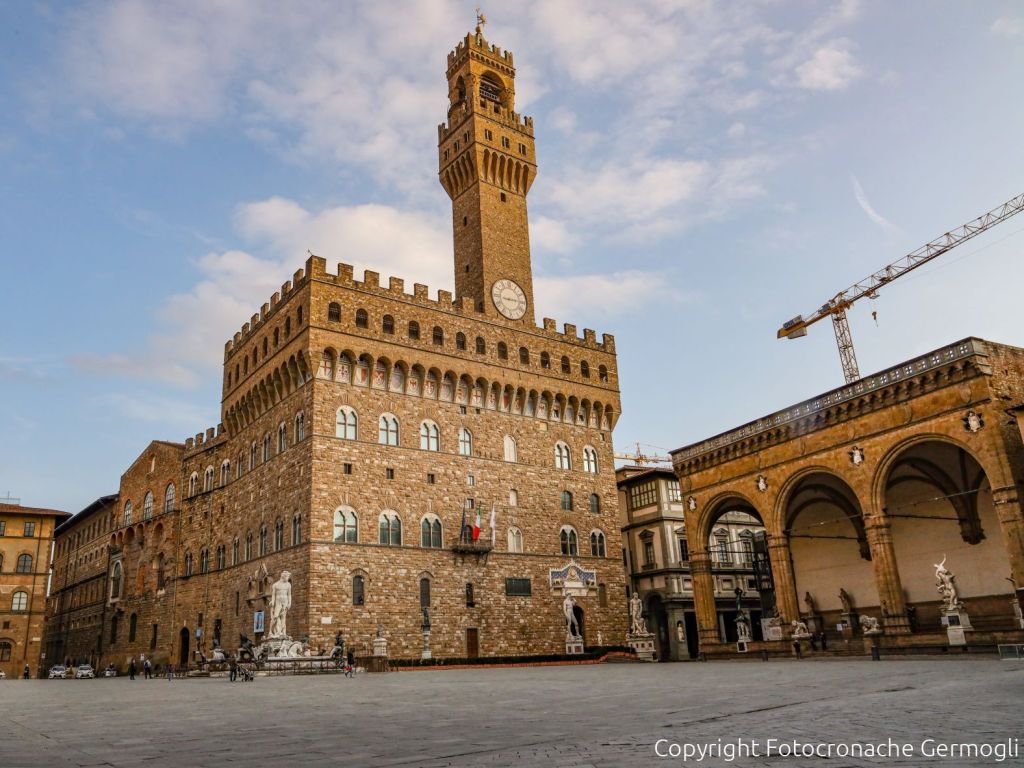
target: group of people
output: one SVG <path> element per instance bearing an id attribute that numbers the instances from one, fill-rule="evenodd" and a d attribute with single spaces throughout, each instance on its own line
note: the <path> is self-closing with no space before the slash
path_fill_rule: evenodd
<path id="1" fill-rule="evenodd" d="M 148 658 L 142 657 L 141 665 L 144 679 L 153 679 L 153 667 L 152 663 Z M 128 669 L 129 680 L 134 680 L 139 670 L 139 668 L 134 657 L 129 660 Z M 167 664 L 168 672 L 168 679 L 172 679 L 173 668 Z"/>

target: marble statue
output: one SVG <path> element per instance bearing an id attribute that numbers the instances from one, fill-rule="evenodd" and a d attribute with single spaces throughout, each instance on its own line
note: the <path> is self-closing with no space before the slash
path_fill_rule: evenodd
<path id="1" fill-rule="evenodd" d="M 637 635 L 645 635 L 649 633 L 643 619 L 643 607 L 642 602 L 638 594 L 634 592 L 630 600 L 630 611 L 631 625 L 630 634 Z"/>
<path id="2" fill-rule="evenodd" d="M 571 594 L 566 594 L 563 603 L 563 612 L 567 625 L 567 637 L 572 638 L 577 638 L 581 636 L 579 624 L 574 612 L 575 602 Z"/>
<path id="3" fill-rule="evenodd" d="M 290 572 L 286 570 L 281 572 L 279 580 L 272 585 L 268 603 L 270 613 L 269 632 L 269 638 L 275 638 L 287 637 L 286 621 L 287 613 L 291 606 L 291 593 Z"/>
<path id="4" fill-rule="evenodd" d="M 958 588 L 955 582 L 955 575 L 945 567 L 946 557 L 945 554 L 940 564 L 935 564 L 936 572 L 935 571 L 937 591 L 942 597 L 945 602 L 945 609 L 948 611 L 957 611 L 962 605 L 959 597 Z"/>
<path id="5" fill-rule="evenodd" d="M 806 623 L 799 620 L 793 620 L 791 623 L 793 637 L 806 637 L 810 635 Z"/>
<path id="6" fill-rule="evenodd" d="M 864 634 L 880 634 L 882 630 L 878 619 L 874 617 L 865 615 L 860 617 L 860 626 Z"/>
<path id="7" fill-rule="evenodd" d="M 817 615 L 817 609 L 816 604 L 812 596 L 809 591 L 805 592 L 804 600 L 805 606 L 806 604 L 808 614 L 813 617 Z"/>
<path id="8" fill-rule="evenodd" d="M 839 596 L 842 606 L 843 613 L 849 614 L 853 612 L 853 603 L 852 599 L 845 589 L 841 588 L 839 594 Z"/>

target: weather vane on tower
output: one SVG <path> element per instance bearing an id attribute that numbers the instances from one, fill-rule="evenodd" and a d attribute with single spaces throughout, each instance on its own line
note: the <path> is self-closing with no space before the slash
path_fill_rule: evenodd
<path id="1" fill-rule="evenodd" d="M 476 17 L 477 23 L 475 31 L 477 35 L 481 35 L 483 28 L 487 22 L 487 18 L 481 11 L 478 5 L 475 10 L 476 10 Z"/>

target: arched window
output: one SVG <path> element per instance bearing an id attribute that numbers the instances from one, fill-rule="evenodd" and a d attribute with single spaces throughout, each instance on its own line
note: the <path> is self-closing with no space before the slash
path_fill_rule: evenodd
<path id="1" fill-rule="evenodd" d="M 237 565 L 239 561 L 239 540 L 237 536 L 233 539 L 232 546 L 232 565 Z"/>
<path id="2" fill-rule="evenodd" d="M 336 436 L 343 439 L 352 440 L 357 440 L 358 415 L 351 407 L 343 406 L 337 410 L 336 431 Z"/>
<path id="3" fill-rule="evenodd" d="M 573 496 L 571 492 L 567 490 L 562 490 L 560 498 L 560 506 L 563 511 L 573 511 Z"/>
<path id="4" fill-rule="evenodd" d="M 133 520 L 133 509 L 131 501 L 126 501 L 124 506 L 123 523 L 125 525 L 131 525 Z"/>
<path id="5" fill-rule="evenodd" d="M 466 337 L 464 333 L 458 332 L 456 335 L 456 349 L 465 351 L 467 347 Z"/>
<path id="6" fill-rule="evenodd" d="M 591 493 L 589 497 L 589 504 L 590 512 L 594 514 L 599 514 L 601 510 L 601 503 L 599 495 L 595 493 Z"/>
<path id="7" fill-rule="evenodd" d="M 162 590 L 165 586 L 165 563 L 166 559 L 164 554 L 162 552 L 158 554 L 156 562 L 156 576 L 157 590 Z"/>
<path id="8" fill-rule="evenodd" d="M 216 555 L 217 560 L 216 564 L 217 570 L 223 570 L 226 566 L 226 546 L 222 544 L 217 546 Z"/>
<path id="9" fill-rule="evenodd" d="M 257 444 L 254 440 L 250 445 L 249 468 L 251 471 L 257 466 L 257 462 L 258 450 Z"/>
<path id="10" fill-rule="evenodd" d="M 292 522 L 292 542 L 293 546 L 299 544 L 301 541 L 301 513 L 297 513 L 293 515 Z"/>
<path id="11" fill-rule="evenodd" d="M 165 489 L 164 510 L 165 513 L 173 511 L 175 507 L 176 499 L 176 489 L 173 482 L 168 484 L 167 488 Z"/>
<path id="12" fill-rule="evenodd" d="M 328 322 L 341 322 L 341 304 L 333 302 L 328 305 Z"/>
<path id="13" fill-rule="evenodd" d="M 507 346 L 505 342 L 499 342 L 497 345 L 497 354 L 499 359 L 504 360 L 508 360 L 508 350 Z"/>
<path id="14" fill-rule="evenodd" d="M 246 535 L 245 544 L 245 560 L 248 561 L 253 558 L 253 542 L 254 540 L 252 531 L 247 531 Z"/>
<path id="15" fill-rule="evenodd" d="M 129 621 L 129 630 L 128 641 L 133 643 L 136 639 L 137 629 L 137 622 L 138 618 L 136 613 L 131 613 Z"/>
<path id="16" fill-rule="evenodd" d="M 365 581 L 363 576 L 359 575 L 354 575 L 352 583 L 352 599 L 353 605 L 358 605 L 360 606 L 365 604 Z"/>
<path id="17" fill-rule="evenodd" d="M 282 453 L 287 447 L 287 429 L 286 424 L 282 422 L 278 428 L 277 452 Z"/>
<path id="18" fill-rule="evenodd" d="M 605 535 L 599 529 L 591 532 L 590 536 L 591 556 L 606 557 Z"/>
<path id="19" fill-rule="evenodd" d="M 15 572 L 26 574 L 32 573 L 33 567 L 33 557 L 29 554 L 22 554 L 18 556 L 16 563 L 16 568 Z"/>
<path id="20" fill-rule="evenodd" d="M 608 383 L 608 373 L 607 369 L 605 365 L 599 365 L 599 380 L 603 383 Z"/>
<path id="21" fill-rule="evenodd" d="M 459 454 L 465 456 L 473 456 L 473 442 L 472 433 L 466 428 L 464 427 L 459 429 Z"/>
<path id="22" fill-rule="evenodd" d="M 519 347 L 519 357 L 520 363 L 526 365 L 530 363 L 530 355 L 529 350 L 525 347 Z"/>
<path id="23" fill-rule="evenodd" d="M 384 334 L 393 335 L 395 332 L 395 322 L 393 316 L 389 315 L 384 315 L 382 319 L 382 330 Z"/>
<path id="24" fill-rule="evenodd" d="M 564 374 L 571 374 L 571 368 L 569 358 L 566 356 L 561 356 L 561 372 Z"/>
<path id="25" fill-rule="evenodd" d="M 444 334 L 442 329 L 438 326 L 434 326 L 432 333 L 432 343 L 436 346 L 443 346 L 444 342 Z"/>
<path id="26" fill-rule="evenodd" d="M 486 354 L 486 343 L 483 338 L 478 336 L 475 340 L 475 352 L 481 355 Z"/>
<path id="27" fill-rule="evenodd" d="M 110 637 L 109 642 L 111 646 L 117 643 L 118 630 L 119 618 L 116 614 L 111 618 L 110 627 Z"/>
<path id="28" fill-rule="evenodd" d="M 590 378 L 590 372 L 589 363 L 586 361 L 580 361 L 580 371 L 581 375 L 585 378 Z"/>
<path id="29" fill-rule="evenodd" d="M 554 450 L 555 468 L 566 470 L 571 470 L 571 454 L 569 446 L 565 443 L 560 441 L 555 444 Z"/>
<path id="30" fill-rule="evenodd" d="M 418 322 L 414 321 L 410 321 L 408 325 L 408 335 L 411 340 L 420 340 L 420 328 Z"/>
<path id="31" fill-rule="evenodd" d="M 590 446 L 585 446 L 583 450 L 583 468 L 586 473 L 597 474 L 598 472 L 598 460 L 596 450 Z"/>
<path id="32" fill-rule="evenodd" d="M 422 450 L 439 451 L 439 429 L 437 424 L 431 421 L 423 421 L 420 427 L 420 447 Z"/>
<path id="33" fill-rule="evenodd" d="M 281 551 L 284 547 L 284 522 L 279 518 L 275 521 L 274 538 L 274 551 Z"/>
<path id="34" fill-rule="evenodd" d="M 383 545 L 401 546 L 401 521 L 397 514 L 393 512 L 385 512 L 380 514 L 379 519 L 379 543 Z"/>
<path id="35" fill-rule="evenodd" d="M 0 662 L 6 662 L 11 660 L 12 652 L 12 644 L 8 641 L 0 641 Z"/>
<path id="36" fill-rule="evenodd" d="M 184 561 L 184 576 L 188 577 L 192 575 L 193 571 L 193 556 L 191 552 L 187 552 L 185 556 Z"/>
<path id="37" fill-rule="evenodd" d="M 399 422 L 396 416 L 386 413 L 379 417 L 379 443 L 383 445 L 397 446 L 399 443 Z"/>
<path id="38" fill-rule="evenodd" d="M 200 555 L 200 573 L 204 574 L 208 572 L 209 568 L 209 554 L 207 548 L 202 548 Z"/>
<path id="39" fill-rule="evenodd" d="M 517 527 L 510 527 L 508 533 L 508 551 L 515 553 L 523 553 L 523 536 L 521 530 Z"/>
<path id="40" fill-rule="evenodd" d="M 560 538 L 561 554 L 566 555 L 574 556 L 578 555 L 578 537 L 574 528 L 570 526 L 562 526 L 560 533 Z"/>
<path id="41" fill-rule="evenodd" d="M 420 582 L 420 608 L 429 608 L 431 603 L 431 585 L 429 577 L 421 577 Z"/>
<path id="42" fill-rule="evenodd" d="M 355 317 L 355 323 L 357 328 L 368 328 L 368 312 L 364 309 L 357 309 Z"/>
<path id="43" fill-rule="evenodd" d="M 295 415 L 295 439 L 296 443 L 301 442 L 305 436 L 305 429 L 304 412 L 300 411 Z"/>
<path id="44" fill-rule="evenodd" d="M 510 489 L 509 494 L 509 506 L 514 507 L 518 506 L 518 493 L 516 489 Z"/>
<path id="45" fill-rule="evenodd" d="M 505 435 L 503 439 L 503 456 L 505 461 L 514 463 L 518 461 L 517 452 L 517 444 L 514 438 L 509 435 Z"/>
<path id="46" fill-rule="evenodd" d="M 147 491 L 144 498 L 143 517 L 144 520 L 152 519 L 154 502 L 152 491 Z"/>
<path id="47" fill-rule="evenodd" d="M 542 368 L 546 369 L 550 369 L 551 366 L 549 353 L 545 351 L 541 353 L 540 358 L 540 363 Z"/>
<path id="48" fill-rule="evenodd" d="M 212 491 L 214 487 L 214 469 L 212 466 L 208 466 L 205 470 L 204 475 L 204 491 Z"/>
<path id="49" fill-rule="evenodd" d="M 334 542 L 356 543 L 358 540 L 358 518 L 356 512 L 350 507 L 340 507 L 335 511 L 334 520 Z"/>
<path id="50" fill-rule="evenodd" d="M 262 443 L 262 461 L 265 462 L 269 461 L 271 454 L 271 442 L 270 433 L 264 435 Z"/>
<path id="51" fill-rule="evenodd" d="M 265 524 L 259 528 L 259 556 L 262 557 L 266 555 L 268 551 L 268 530 Z"/>
<path id="52" fill-rule="evenodd" d="M 28 593 L 24 591 L 15 591 L 12 597 L 12 606 L 11 610 L 15 612 L 28 611 Z"/>
<path id="53" fill-rule="evenodd" d="M 280 333 L 279 328 L 275 328 L 273 334 L 273 344 L 276 349 L 279 345 L 280 337 Z M 340 318 L 340 306 L 339 308 L 339 320 Z"/>
<path id="54" fill-rule="evenodd" d="M 220 480 L 220 484 L 222 487 L 227 485 L 230 479 L 230 461 L 226 459 L 221 463 Z"/>
<path id="55" fill-rule="evenodd" d="M 421 547 L 426 548 L 442 548 L 442 529 L 440 521 L 435 515 L 429 515 L 424 517 L 421 523 Z"/>

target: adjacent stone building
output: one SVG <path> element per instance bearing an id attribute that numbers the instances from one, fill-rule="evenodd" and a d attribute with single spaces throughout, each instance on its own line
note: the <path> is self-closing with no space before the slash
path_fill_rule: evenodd
<path id="1" fill-rule="evenodd" d="M 27 665 L 30 676 L 36 677 L 40 672 L 49 570 L 55 527 L 69 515 L 64 511 L 22 506 L 14 503 L 0 503 L 0 668 L 7 677 L 20 677 Z"/>
<path id="2" fill-rule="evenodd" d="M 713 555 L 708 543 L 721 517 L 737 509 L 761 520 L 767 529 L 774 598 L 786 629 L 796 619 L 850 641 L 858 636 L 865 617 L 878 620 L 884 633 L 878 640 L 884 646 L 926 649 L 949 645 L 937 580 L 940 564 L 952 572 L 973 628 L 965 634 L 968 647 L 1024 640 L 1018 613 L 1024 586 L 1024 533 L 1020 497 L 1024 459 L 1024 444 L 1014 416 L 1024 401 L 1024 350 L 970 337 L 672 453 L 675 472 L 681 484 L 701 651 L 726 650 L 716 607 Z"/>
<path id="3" fill-rule="evenodd" d="M 625 566 L 630 589 L 642 597 L 649 632 L 655 635 L 659 661 L 695 659 L 698 654 L 698 633 L 684 507 L 679 481 L 672 469 L 661 467 L 623 466 L 616 471 Z M 736 641 L 737 589 L 742 607 L 750 615 L 754 639 L 761 640 L 761 606 L 753 567 L 756 538 L 765 530 L 758 519 L 740 510 L 731 510 L 716 521 L 708 543 L 711 558 L 717 619 L 721 636 L 732 643 Z"/>
<path id="4" fill-rule="evenodd" d="M 294 587 L 287 631 L 317 648 L 330 648 L 337 633 L 364 650 L 379 629 L 389 638 L 392 657 L 420 657 L 423 625 L 429 620 L 433 656 L 520 655 L 565 652 L 562 592 L 574 592 L 587 645 L 623 643 L 626 614 L 611 435 L 620 410 L 614 338 L 545 318 L 536 326 L 525 196 L 536 173 L 532 120 L 515 113 L 513 55 L 488 43 L 479 29 L 448 55 L 448 120 L 439 127 L 439 178 L 453 202 L 455 293 L 387 279 L 370 270 L 357 280 L 350 266 L 312 257 L 225 345 L 221 424 L 179 445 L 155 442 L 123 476 L 110 546 L 106 628 L 115 662 L 142 653 L 180 665 L 219 644 L 234 649 L 241 633 L 259 639 L 269 586 L 282 570 L 290 571 Z"/>

